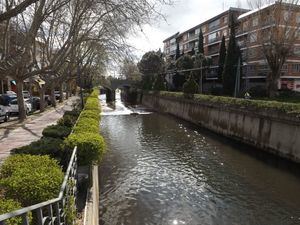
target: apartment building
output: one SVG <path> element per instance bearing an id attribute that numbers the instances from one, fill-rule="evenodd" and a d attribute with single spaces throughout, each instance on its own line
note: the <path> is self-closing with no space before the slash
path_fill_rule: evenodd
<path id="1" fill-rule="evenodd" d="M 222 37 L 224 35 L 226 39 L 226 43 L 229 39 L 230 20 L 233 16 L 233 18 L 237 19 L 239 15 L 249 11 L 249 10 L 237 8 L 230 8 L 230 9 L 200 24 L 188 30 L 181 33 L 177 33 L 163 41 L 164 43 L 164 52 L 167 57 L 173 59 L 175 58 L 177 43 L 179 43 L 180 53 L 183 54 L 190 54 L 194 51 L 197 52 L 198 48 L 198 42 L 200 30 L 201 29 L 203 34 L 204 40 L 204 52 L 206 56 L 211 57 L 212 61 L 212 65 L 209 73 L 206 77 L 207 80 L 218 80 L 217 75 L 219 55 L 219 51 L 221 43 Z"/>
<path id="2" fill-rule="evenodd" d="M 204 52 L 206 56 L 211 57 L 212 61 L 212 65 L 210 69 L 210 73 L 206 75 L 205 80 L 207 82 L 219 80 L 217 76 L 219 56 L 219 52 L 222 36 L 224 35 L 226 40 L 226 44 L 228 43 L 230 30 L 230 19 L 234 17 L 236 24 L 236 36 L 238 44 L 242 51 L 243 70 L 242 79 L 243 88 L 247 89 L 259 85 L 265 85 L 267 75 L 270 71 L 268 64 L 263 53 L 262 40 L 268 41 L 268 38 L 271 33 L 269 29 L 275 26 L 274 17 L 271 16 L 277 3 L 273 3 L 262 7 L 258 10 L 251 10 L 236 8 L 232 8 L 186 31 L 174 35 L 164 40 L 164 52 L 167 58 L 175 59 L 177 42 L 179 44 L 181 53 L 190 54 L 194 49 L 197 53 L 198 45 L 198 41 L 200 29 L 202 29 L 204 40 Z M 283 67 L 280 81 L 278 85 L 279 89 L 288 89 L 300 91 L 300 35 L 296 41 Z M 286 24 L 288 27 L 299 26 L 300 20 L 300 11 L 298 7 L 291 8 L 289 4 L 286 7 L 280 10 L 280 18 L 285 18 L 290 24 Z M 279 25 L 285 27 L 283 23 Z"/>
<path id="3" fill-rule="evenodd" d="M 300 21 L 300 6 L 285 4 L 278 5 L 278 3 L 274 3 L 272 4 L 263 6 L 258 10 L 250 11 L 238 17 L 238 21 L 236 35 L 238 43 L 242 51 L 242 57 L 244 62 L 243 71 L 243 77 L 245 88 L 249 88 L 253 86 L 261 85 L 265 84 L 267 75 L 270 71 L 264 52 L 263 45 L 268 45 L 272 39 L 279 38 L 278 44 L 281 40 L 284 41 L 289 42 L 291 38 L 293 39 L 289 33 L 290 29 L 299 29 Z M 281 78 L 278 84 L 278 89 L 288 89 L 296 91 L 300 91 L 300 35 L 296 32 L 296 38 L 292 40 L 293 46 L 281 71 Z M 287 34 L 284 34 L 277 35 L 276 31 Z"/>

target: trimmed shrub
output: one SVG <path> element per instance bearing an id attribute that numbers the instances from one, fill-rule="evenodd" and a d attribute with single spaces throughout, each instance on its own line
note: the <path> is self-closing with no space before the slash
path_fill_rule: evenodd
<path id="1" fill-rule="evenodd" d="M 7 199 L 0 199 L 0 215 L 4 214 L 9 213 L 22 208 L 21 204 L 18 202 L 13 200 Z M 5 224 L 8 225 L 22 225 L 22 219 L 17 217 L 5 221 Z"/>
<path id="2" fill-rule="evenodd" d="M 76 145 L 78 148 L 78 160 L 80 165 L 90 165 L 94 162 L 96 162 L 100 161 L 105 150 L 105 145 L 103 137 L 101 136 L 97 133 L 72 133 L 65 141 L 65 148 L 69 149 L 73 149 Z"/>
<path id="3" fill-rule="evenodd" d="M 198 85 L 192 76 L 190 76 L 190 78 L 185 82 L 183 86 L 183 90 L 185 97 L 189 98 L 193 98 L 193 95 L 197 93 L 198 93 L 199 89 L 199 86 Z"/>
<path id="4" fill-rule="evenodd" d="M 100 114 L 98 110 L 85 110 L 81 113 L 80 117 L 83 118 L 88 118 L 93 119 L 99 121 L 100 119 Z"/>
<path id="5" fill-rule="evenodd" d="M 19 202 L 24 206 L 29 206 L 35 204 L 57 197 L 64 177 L 64 175 L 56 160 L 52 159 L 48 156 L 20 155 L 13 155 L 6 159 L 1 167 L 0 172 L 0 188 L 4 190 L 5 196 L 6 198 L 13 199 Z"/>
<path id="6" fill-rule="evenodd" d="M 81 116 L 77 123 L 74 129 L 73 128 L 74 133 L 94 133 L 99 134 L 99 120 L 97 120 L 89 118 L 81 118 Z"/>
<path id="7" fill-rule="evenodd" d="M 48 138 L 43 138 L 37 141 L 33 142 L 29 145 L 14 149 L 12 151 L 13 154 L 20 154 L 41 155 L 48 155 L 52 158 L 54 158 L 59 161 L 61 166 L 65 168 L 68 166 L 68 161 L 70 158 L 70 152 L 68 151 L 64 151 L 63 146 L 63 140 L 61 139 L 46 137 Z"/>
<path id="8" fill-rule="evenodd" d="M 78 116 L 66 115 L 65 115 L 56 123 L 61 126 L 66 126 L 72 128 L 75 124 L 77 120 Z"/>
<path id="9" fill-rule="evenodd" d="M 47 127 L 42 131 L 43 136 L 48 137 L 64 139 L 65 138 L 71 133 L 72 129 L 70 127 L 57 125 L 51 125 Z"/>
<path id="10" fill-rule="evenodd" d="M 99 102 L 98 98 L 88 98 L 85 105 L 85 110 L 99 110 Z"/>

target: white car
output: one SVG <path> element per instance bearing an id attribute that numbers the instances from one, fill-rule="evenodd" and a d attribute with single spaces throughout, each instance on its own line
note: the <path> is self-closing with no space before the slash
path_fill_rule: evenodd
<path id="1" fill-rule="evenodd" d="M 13 114 L 18 114 L 19 112 L 18 104 L 17 99 L 15 99 L 11 101 L 10 104 L 10 113 Z M 29 99 L 24 99 L 24 101 L 26 113 L 27 114 L 32 111 L 32 105 Z"/>

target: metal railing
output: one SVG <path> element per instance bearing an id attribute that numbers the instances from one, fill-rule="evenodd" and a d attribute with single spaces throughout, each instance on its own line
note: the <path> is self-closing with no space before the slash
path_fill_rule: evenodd
<path id="1" fill-rule="evenodd" d="M 73 151 L 60 191 L 58 197 L 41 203 L 24 208 L 6 214 L 0 215 L 0 225 L 5 225 L 8 220 L 12 218 L 22 218 L 22 225 L 30 225 L 29 219 L 31 214 L 36 216 L 37 222 L 34 224 L 41 225 L 47 224 L 52 225 L 66 225 L 66 212 L 72 203 L 71 202 L 72 197 L 76 205 L 77 179 L 77 147 L 75 147 Z"/>

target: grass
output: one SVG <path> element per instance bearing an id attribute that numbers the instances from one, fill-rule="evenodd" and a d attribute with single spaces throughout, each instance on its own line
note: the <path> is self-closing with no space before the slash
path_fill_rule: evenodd
<path id="1" fill-rule="evenodd" d="M 237 106 L 243 108 L 247 108 L 255 110 L 274 110 L 290 114 L 300 114 L 300 103 L 299 99 L 295 98 L 293 99 L 289 97 L 289 102 L 286 102 L 288 97 L 282 97 L 275 100 L 270 100 L 262 99 L 258 100 L 254 99 L 249 100 L 240 98 L 236 98 L 223 96 L 216 96 L 199 94 L 195 94 L 193 100 L 195 101 L 209 103 L 215 103 L 225 105 L 232 105 Z M 174 97 L 179 98 L 184 98 L 183 92 L 166 92 L 164 91 L 159 93 L 160 96 Z M 149 94 L 153 94 L 153 92 L 149 92 Z"/>

